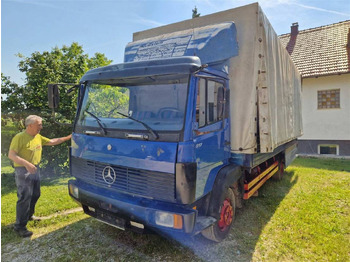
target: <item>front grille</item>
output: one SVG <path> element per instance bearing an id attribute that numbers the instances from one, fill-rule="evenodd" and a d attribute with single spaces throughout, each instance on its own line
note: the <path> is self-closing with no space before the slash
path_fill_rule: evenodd
<path id="1" fill-rule="evenodd" d="M 71 157 L 71 171 L 73 176 L 93 185 L 125 193 L 161 200 L 175 202 L 175 174 L 156 172 L 112 165 L 105 163 L 84 160 L 86 159 Z M 102 175 L 103 170 L 107 166 L 112 167 L 116 174 L 116 178 L 113 184 L 107 184 Z"/>

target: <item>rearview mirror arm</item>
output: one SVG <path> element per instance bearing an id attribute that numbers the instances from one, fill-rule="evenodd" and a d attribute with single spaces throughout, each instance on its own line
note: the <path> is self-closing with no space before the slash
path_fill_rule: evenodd
<path id="1" fill-rule="evenodd" d="M 52 108 L 52 116 L 54 123 L 58 124 L 62 126 L 72 126 L 72 124 L 63 123 L 56 121 L 55 112 L 55 108 L 58 108 L 59 104 L 59 91 L 58 87 L 60 86 L 64 87 L 65 86 L 72 86 L 67 92 L 67 94 L 69 94 L 76 88 L 80 87 L 80 84 L 72 83 L 58 83 L 56 84 L 48 84 L 48 89 L 49 103 L 49 107 Z"/>

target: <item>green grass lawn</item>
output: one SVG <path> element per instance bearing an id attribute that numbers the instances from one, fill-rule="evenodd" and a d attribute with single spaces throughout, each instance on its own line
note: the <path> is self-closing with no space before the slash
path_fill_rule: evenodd
<path id="1" fill-rule="evenodd" d="M 1 211 L 2 261 L 24 260 L 49 261 L 244 261 L 349 261 L 350 237 L 350 160 L 309 159 L 299 158 L 287 169 L 282 181 L 268 181 L 259 191 L 259 196 L 246 201 L 243 209 L 237 210 L 234 226 L 228 238 L 221 243 L 215 244 L 198 236 L 185 240 L 180 244 L 157 235 L 141 235 L 126 231 L 122 231 L 96 221 L 80 212 L 67 215 L 61 215 L 42 221 L 29 222 L 29 229 L 35 231 L 32 239 L 22 239 L 16 236 L 11 227 L 15 220 L 16 189 L 13 174 L 4 174 L 7 167 L 2 164 L 2 202 Z M 42 180 L 42 195 L 38 203 L 36 215 L 45 216 L 78 207 L 67 195 L 67 177 Z"/>
<path id="2" fill-rule="evenodd" d="M 9 159 L 5 156 L 1 156 L 1 241 L 2 245 L 9 242 L 21 240 L 13 233 L 13 225 L 15 221 L 15 215 L 17 196 L 14 174 L 14 170 L 10 163 Z M 35 215 L 38 216 L 47 216 L 75 208 L 80 206 L 69 197 L 67 185 L 69 177 L 65 176 L 66 177 L 47 178 L 43 178 L 41 182 L 41 196 L 37 204 Z M 28 228 L 35 231 L 39 228 L 43 229 L 45 231 L 56 228 L 62 221 L 62 224 L 67 217 L 63 216 L 61 217 L 57 217 L 50 220 L 37 222 L 29 221 Z"/>
<path id="3" fill-rule="evenodd" d="M 271 261 L 289 260 L 306 261 L 349 261 L 350 241 L 350 160 L 325 160 L 299 158 L 287 170 L 291 179 L 294 184 L 286 196 L 280 202 L 269 222 L 264 227 L 259 237 L 253 257 L 260 261 L 268 260 Z M 278 194 L 278 190 L 274 193 L 268 191 L 268 194 Z"/>

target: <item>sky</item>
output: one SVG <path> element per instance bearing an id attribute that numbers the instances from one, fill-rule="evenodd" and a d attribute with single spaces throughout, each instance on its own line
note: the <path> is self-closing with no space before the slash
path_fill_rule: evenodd
<path id="1" fill-rule="evenodd" d="M 201 16 L 249 4 L 257 1 L 238 0 L 91 0 L 1 0 L 1 72 L 15 82 L 23 85 L 25 81 L 25 75 L 19 71 L 18 66 L 20 59 L 16 54 L 21 54 L 28 57 L 35 52 L 51 51 L 56 46 L 60 47 L 76 42 L 83 46 L 84 51 L 91 57 L 97 52 L 103 53 L 115 63 L 123 62 L 124 49 L 127 43 L 132 41 L 132 33 L 192 18 L 192 9 L 196 7 Z M 346 20 L 350 20 L 350 0 L 263 0 L 258 2 L 278 35 L 289 33 L 291 24 L 295 22 L 299 22 L 299 30 L 312 28 L 335 23 Z"/>

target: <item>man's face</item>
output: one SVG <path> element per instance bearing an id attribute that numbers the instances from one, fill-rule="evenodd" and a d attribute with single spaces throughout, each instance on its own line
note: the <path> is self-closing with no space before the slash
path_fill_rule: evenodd
<path id="1" fill-rule="evenodd" d="M 33 124 L 28 125 L 29 129 L 30 129 L 31 133 L 35 135 L 40 133 L 41 129 L 43 128 L 42 123 L 42 121 L 38 120 Z"/>

